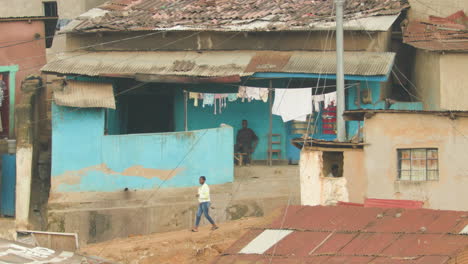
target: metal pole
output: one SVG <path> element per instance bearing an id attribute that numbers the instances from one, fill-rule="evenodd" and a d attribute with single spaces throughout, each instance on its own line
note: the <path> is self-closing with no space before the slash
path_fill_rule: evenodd
<path id="1" fill-rule="evenodd" d="M 345 122 L 343 118 L 343 114 L 345 109 L 345 100 L 344 77 L 344 57 L 343 34 L 343 10 L 344 0 L 335 0 L 336 10 L 336 46 L 337 68 L 336 70 L 337 84 L 337 137 L 338 141 L 342 142 L 346 140 L 346 133 Z"/>
<path id="2" fill-rule="evenodd" d="M 187 131 L 188 131 L 188 116 L 187 112 L 188 104 L 188 93 L 185 89 L 184 92 L 184 130 Z"/>
<path id="3" fill-rule="evenodd" d="M 269 86 L 269 91 L 268 95 L 269 99 L 269 125 L 268 144 L 268 165 L 271 166 L 272 166 L 272 124 L 273 120 L 272 115 L 272 100 L 273 102 L 272 91 L 273 87 L 272 86 L 272 82 L 270 79 Z"/>

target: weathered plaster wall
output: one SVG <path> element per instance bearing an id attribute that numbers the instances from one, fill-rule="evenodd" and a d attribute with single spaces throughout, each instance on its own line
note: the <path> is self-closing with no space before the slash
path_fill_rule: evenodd
<path id="1" fill-rule="evenodd" d="M 43 21 L 14 21 L 12 22 L 0 22 L 0 43 L 5 46 L 10 45 L 9 47 L 0 48 L 0 66 L 13 65 L 19 65 L 19 70 L 16 74 L 16 103 L 21 103 L 21 91 L 20 89 L 22 80 L 27 76 L 31 74 L 38 74 L 41 68 L 46 62 L 46 53 L 44 37 L 45 35 Z M 36 36 L 42 38 L 36 40 Z M 18 44 L 23 41 L 25 43 Z"/>
<path id="2" fill-rule="evenodd" d="M 88 46 L 95 45 L 91 49 L 100 50 L 315 50 L 320 51 L 327 50 L 334 51 L 336 43 L 334 35 L 325 31 L 315 31 L 311 32 L 256 32 L 240 34 L 239 33 L 187 32 L 169 32 L 165 33 L 147 32 L 125 33 L 110 33 L 112 32 L 81 34 L 67 34 L 67 49 L 72 50 L 84 46 Z M 344 39 L 344 44 L 345 50 L 352 51 L 389 51 L 390 45 L 390 34 L 387 32 L 345 32 Z M 111 41 L 115 42 L 103 45 L 96 45 L 100 43 L 106 43 Z M 114 41 L 124 39 L 124 38 L 129 40 L 121 41 Z"/>
<path id="3" fill-rule="evenodd" d="M 421 200 L 425 202 L 425 207 L 437 209 L 468 210 L 466 202 L 468 198 L 468 166 L 466 162 L 467 158 L 468 134 L 468 118 L 459 118 L 453 121 L 447 117 L 432 115 L 408 114 L 378 114 L 367 120 L 364 129 L 365 140 L 368 144 L 365 148 L 365 157 L 364 166 L 368 181 L 367 194 L 369 198 Z M 397 152 L 398 148 L 438 148 L 439 154 L 439 181 L 409 182 L 397 181 Z"/>
<path id="4" fill-rule="evenodd" d="M 465 10 L 463 11 L 468 12 L 468 1 L 464 0 L 413 0 L 409 0 L 411 7 L 408 12 L 409 19 L 414 19 L 427 20 L 430 15 L 445 17 L 450 15 L 460 10 Z"/>
<path id="5" fill-rule="evenodd" d="M 468 57 L 467 53 L 448 53 L 440 55 L 440 81 L 441 85 L 440 87 L 441 109 L 452 110 L 468 111 L 468 105 Z"/>
<path id="6" fill-rule="evenodd" d="M 210 179 L 210 183 L 217 184 L 231 182 L 233 178 L 233 132 L 231 127 L 226 127 L 197 131 L 161 134 L 143 134 L 112 136 L 104 136 L 104 109 L 81 109 L 61 107 L 53 105 L 52 162 L 52 195 L 70 192 L 108 192 L 127 189 L 145 189 L 194 186 L 198 184 L 198 177 L 203 175 Z"/>
<path id="7" fill-rule="evenodd" d="M 356 149 L 309 149 L 310 148 L 301 150 L 300 168 L 301 205 L 316 205 L 325 204 L 330 201 L 338 199 L 339 201 L 361 203 L 364 201 L 367 182 L 363 168 L 363 151 Z M 324 161 L 324 152 L 331 152 L 343 152 L 343 178 L 331 178 L 325 177 L 328 170 L 325 166 L 331 162 Z"/>
<path id="8" fill-rule="evenodd" d="M 416 50 L 415 64 L 413 69 L 414 85 L 416 86 L 416 90 L 413 94 L 418 99 L 424 103 L 424 110 L 440 110 L 441 75 L 440 54 L 433 52 L 429 52 L 421 50 Z M 413 90 L 411 89 L 413 88 L 407 87 L 405 88 Z"/>
<path id="9" fill-rule="evenodd" d="M 50 231 L 67 232 L 78 232 L 81 244 L 99 242 L 119 237 L 187 229 L 193 226 L 197 207 L 196 193 L 197 187 L 187 188 L 164 188 L 156 190 L 146 190 L 107 192 L 67 193 L 50 201 L 48 214 Z M 245 217 L 252 217 L 268 215 L 274 210 L 288 204 L 295 205 L 300 204 L 298 166 L 252 166 L 250 167 L 235 167 L 235 182 L 218 185 L 212 184 L 212 178 L 207 178 L 210 185 L 212 205 L 209 213 L 216 222 L 221 222 L 235 220 Z M 202 225 L 208 224 L 205 219 L 202 219 Z"/>

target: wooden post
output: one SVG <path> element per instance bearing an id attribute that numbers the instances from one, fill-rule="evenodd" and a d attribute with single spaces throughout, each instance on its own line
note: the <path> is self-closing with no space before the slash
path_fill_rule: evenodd
<path id="1" fill-rule="evenodd" d="M 187 107 L 188 109 L 188 93 L 185 89 L 184 92 L 184 130 L 187 131 L 188 131 L 188 116 L 187 111 L 188 113 Z"/>
<path id="2" fill-rule="evenodd" d="M 271 166 L 272 166 L 272 124 L 273 120 L 272 115 L 272 110 L 273 98 L 272 93 L 273 89 L 272 85 L 272 81 L 270 79 L 269 87 L 269 91 L 268 95 L 269 99 L 269 125 L 268 144 L 268 165 Z"/>

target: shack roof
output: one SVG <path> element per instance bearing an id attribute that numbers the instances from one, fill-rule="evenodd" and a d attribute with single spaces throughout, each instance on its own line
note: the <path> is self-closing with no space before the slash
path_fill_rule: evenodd
<path id="1" fill-rule="evenodd" d="M 285 1 L 271 0 L 182 0 L 178 1 L 156 0 L 112 0 L 83 14 L 64 28 L 64 32 L 82 31 L 132 31 L 155 30 L 238 31 L 276 31 L 299 30 L 321 30 L 334 27 L 333 18 L 334 14 L 333 1 L 299 0 L 289 0 Z M 402 10 L 410 6 L 406 0 L 350 0 L 345 2 L 345 29 L 354 30 L 365 30 L 386 31 L 393 23 Z"/>
<path id="2" fill-rule="evenodd" d="M 42 72 L 61 74 L 75 74 L 91 76 L 105 76 L 135 78 L 148 81 L 142 78 L 158 78 L 162 76 L 182 76 L 203 77 L 250 76 L 256 73 L 297 73 L 336 74 L 336 52 L 312 52 L 298 51 L 290 52 L 268 51 L 210 51 L 206 52 L 180 51 L 116 52 L 73 52 L 60 55 L 56 60 L 49 63 L 42 68 Z M 361 76 L 388 76 L 394 61 L 395 53 L 387 52 L 345 52 L 345 74 Z"/>
<path id="3" fill-rule="evenodd" d="M 366 118 L 369 118 L 376 114 L 409 114 L 430 115 L 445 116 L 453 118 L 458 117 L 468 117 L 468 111 L 437 111 L 415 110 L 385 110 L 363 109 L 353 110 L 345 111 L 343 115 L 344 119 L 348 121 L 362 121 Z"/>
<path id="4" fill-rule="evenodd" d="M 242 238 L 233 244 L 215 263 L 245 264 L 262 263 L 367 263 L 406 264 L 423 263 L 442 264 L 468 253 L 468 236 L 464 233 L 468 224 L 468 212 L 444 211 L 425 209 L 379 208 L 348 206 L 289 206 L 281 216 L 268 228 L 251 230 Z"/>
<path id="5" fill-rule="evenodd" d="M 404 29 L 403 41 L 408 44 L 420 49 L 434 51 L 468 51 L 468 18 L 463 11 L 459 11 L 445 18 L 440 17 L 430 16 L 427 21 L 415 21 L 409 22 L 407 26 Z"/>

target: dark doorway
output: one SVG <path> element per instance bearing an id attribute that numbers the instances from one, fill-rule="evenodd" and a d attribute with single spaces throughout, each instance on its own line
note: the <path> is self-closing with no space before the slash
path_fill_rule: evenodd
<path id="1" fill-rule="evenodd" d="M 126 97 L 126 100 L 128 112 L 127 120 L 127 128 L 126 130 L 128 134 L 145 133 L 153 133 L 174 132 L 174 118 L 173 114 L 174 104 L 172 95 L 150 95 L 146 94 L 144 95 L 131 95 Z"/>

